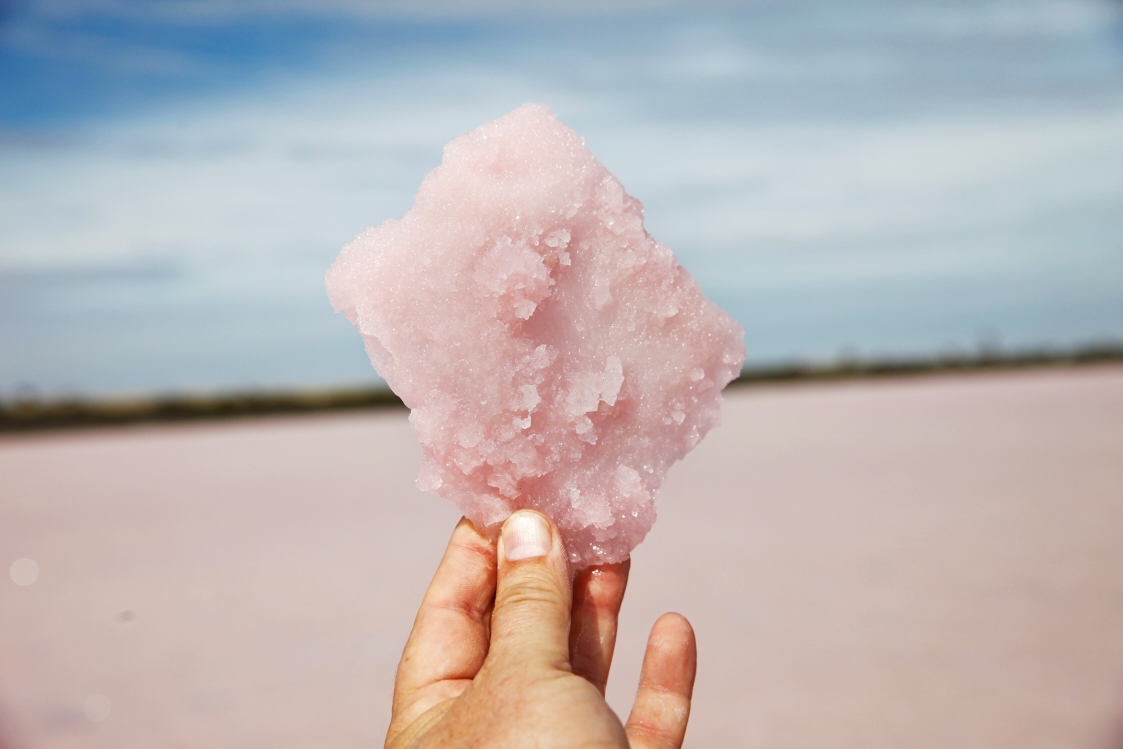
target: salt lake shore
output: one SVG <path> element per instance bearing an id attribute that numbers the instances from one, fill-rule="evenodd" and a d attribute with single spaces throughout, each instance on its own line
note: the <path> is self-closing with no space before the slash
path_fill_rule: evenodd
<path id="1" fill-rule="evenodd" d="M 699 677 L 688 743 L 697 746 L 928 748 L 979 745 L 1025 749 L 1100 749 L 1123 745 L 1123 506 L 1123 364 L 1102 364 L 888 378 L 816 379 L 729 389 L 721 426 L 671 472 L 659 498 L 660 520 L 635 552 L 608 700 L 624 713 L 636 682 L 646 629 L 662 611 L 677 610 L 692 620 L 700 641 Z M 37 579 L 0 582 L 0 745 L 6 749 L 114 746 L 285 747 L 377 745 L 387 724 L 392 674 L 418 603 L 458 515 L 449 503 L 416 490 L 419 449 L 402 410 L 374 409 L 229 420 L 8 434 L 0 438 L 0 562 L 34 559 Z"/>

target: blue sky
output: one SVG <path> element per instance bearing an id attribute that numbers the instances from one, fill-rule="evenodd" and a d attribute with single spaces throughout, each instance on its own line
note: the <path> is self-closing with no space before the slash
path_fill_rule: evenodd
<path id="1" fill-rule="evenodd" d="M 645 204 L 649 232 L 671 247 L 708 293 L 745 324 L 750 361 L 917 354 L 970 349 L 983 340 L 1014 346 L 1069 345 L 1123 336 L 1123 4 L 1097 0 L 991 2 L 854 0 L 729 3 L 415 3 L 54 0 L 11 5 L 0 27 L 0 397 L 27 389 L 49 394 L 319 386 L 374 381 L 358 336 L 326 303 L 321 277 L 340 247 L 364 228 L 402 214 L 449 139 L 528 100 L 548 103 Z"/>

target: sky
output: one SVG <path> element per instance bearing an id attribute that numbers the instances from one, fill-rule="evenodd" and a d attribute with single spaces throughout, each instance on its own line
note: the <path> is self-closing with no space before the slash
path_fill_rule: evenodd
<path id="1" fill-rule="evenodd" d="M 0 397 L 158 393 L 345 386 L 377 383 L 357 333 L 326 301 L 322 276 L 341 247 L 365 228 L 405 213 L 424 175 L 439 164 L 444 143 L 530 100 L 548 104 L 645 205 L 647 230 L 672 249 L 709 295 L 744 324 L 750 364 L 968 352 L 982 345 L 1013 348 L 1123 341 L 1123 4 L 1115 0 L 757 0 L 753 2 L 419 2 L 151 0 L 55 0 L 0 4 Z"/>

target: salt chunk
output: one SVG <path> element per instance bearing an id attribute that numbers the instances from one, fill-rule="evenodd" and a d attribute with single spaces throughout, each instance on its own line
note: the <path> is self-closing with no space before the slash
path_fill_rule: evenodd
<path id="1" fill-rule="evenodd" d="M 617 469 L 614 479 L 615 486 L 620 493 L 626 496 L 635 493 L 643 488 L 641 479 L 639 473 L 630 467 L 625 465 L 620 465 Z"/>
<path id="2" fill-rule="evenodd" d="M 412 209 L 402 218 L 365 231 L 344 249 L 326 276 L 331 303 L 360 329 L 373 365 L 412 410 L 410 418 L 424 449 L 418 486 L 451 499 L 478 528 L 495 538 L 502 521 L 515 509 L 531 507 L 549 514 L 559 526 L 576 567 L 624 560 L 655 523 L 654 496 L 672 462 L 683 457 L 719 419 L 722 388 L 739 373 L 745 354 L 740 325 L 709 301 L 667 248 L 646 235 L 641 205 L 546 106 L 528 104 L 447 144 L 442 164 L 425 177 Z"/>
<path id="3" fill-rule="evenodd" d="M 617 399 L 624 380 L 621 360 L 615 356 L 609 356 L 607 360 L 606 366 L 603 377 L 603 384 L 601 394 L 601 400 L 610 406 L 614 406 Z"/>

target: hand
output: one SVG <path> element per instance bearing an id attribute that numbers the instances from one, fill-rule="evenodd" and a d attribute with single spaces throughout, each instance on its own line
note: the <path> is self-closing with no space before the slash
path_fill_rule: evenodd
<path id="1" fill-rule="evenodd" d="M 615 643 L 617 619 L 628 576 L 629 562 L 591 568 L 572 579 L 559 532 L 546 515 L 523 509 L 506 521 L 496 548 L 464 518 L 458 524 L 419 611 L 397 672 L 391 722 L 386 742 L 387 749 L 482 747 L 497 749 L 551 748 L 556 747 L 663 749 L 681 747 L 687 723 L 696 667 L 696 645 L 690 624 L 678 614 L 665 614 L 654 626 L 647 645 L 637 697 L 625 727 L 603 699 Z"/>

